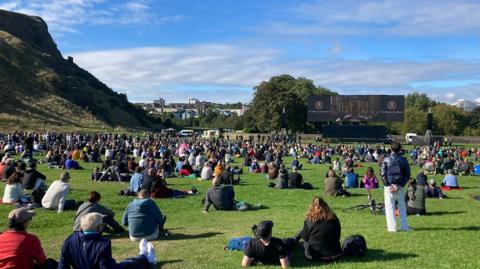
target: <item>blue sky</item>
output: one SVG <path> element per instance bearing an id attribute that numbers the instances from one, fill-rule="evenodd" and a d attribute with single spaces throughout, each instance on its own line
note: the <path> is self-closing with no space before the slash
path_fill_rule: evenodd
<path id="1" fill-rule="evenodd" d="M 203 100 L 223 102 L 251 101 L 254 86 L 274 75 L 285 74 L 310 78 L 318 85 L 325 86 L 343 94 L 406 94 L 413 91 L 423 92 L 435 99 L 448 102 L 461 98 L 480 101 L 480 15 L 480 1 L 455 0 L 445 1 L 393 1 L 250 0 L 133 0 L 125 1 L 96 0 L 0 0 L 0 8 L 43 17 L 64 56 L 72 55 L 76 63 L 92 73 L 116 91 L 125 92 L 131 101 L 147 101 L 162 97 L 168 102 L 185 101 L 189 96 Z"/>

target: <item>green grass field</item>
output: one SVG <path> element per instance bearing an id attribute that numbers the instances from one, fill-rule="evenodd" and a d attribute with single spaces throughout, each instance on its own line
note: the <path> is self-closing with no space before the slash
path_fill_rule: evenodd
<path id="1" fill-rule="evenodd" d="M 238 212 L 211 211 L 207 214 L 202 213 L 201 200 L 210 183 L 176 178 L 167 179 L 171 188 L 184 189 L 195 186 L 200 190 L 200 195 L 181 199 L 160 199 L 156 201 L 163 213 L 168 216 L 166 227 L 172 235 L 168 237 L 154 242 L 160 263 L 158 268 L 239 268 L 243 253 L 223 250 L 229 238 L 247 235 L 251 235 L 251 226 L 262 220 L 269 219 L 275 223 L 273 235 L 277 237 L 292 237 L 302 228 L 304 215 L 312 198 L 323 194 L 323 182 L 328 165 L 304 165 L 302 172 L 305 179 L 317 188 L 313 190 L 278 190 L 267 188 L 267 181 L 263 174 L 243 174 L 241 186 L 235 186 L 236 200 L 243 200 L 253 204 L 261 204 L 268 208 L 256 211 Z M 313 264 L 305 261 L 299 249 L 294 256 L 293 267 L 372 268 L 480 268 L 480 203 L 471 198 L 470 194 L 480 194 L 480 177 L 464 176 L 459 181 L 465 190 L 447 192 L 449 199 L 427 199 L 428 216 L 412 216 L 408 217 L 409 225 L 416 230 L 405 233 L 387 233 L 384 216 L 372 215 L 368 212 L 342 213 L 343 208 L 367 202 L 366 190 L 360 189 L 353 190 L 352 198 L 326 198 L 329 204 L 338 215 L 342 226 L 342 239 L 353 234 L 362 234 L 366 239 L 369 250 L 366 257 L 358 259 L 346 259 L 338 263 L 327 265 Z M 58 259 L 64 238 L 71 233 L 75 213 L 70 211 L 61 214 L 36 208 L 37 215 L 28 230 L 39 237 L 48 256 Z M 88 193 L 94 189 L 102 194 L 102 203 L 116 212 L 116 220 L 120 220 L 124 210 L 132 198 L 117 196 L 118 191 L 125 188 L 128 184 L 112 183 L 94 183 L 90 181 L 90 174 L 96 164 L 82 164 L 84 170 L 72 171 L 72 190 L 70 197 L 79 200 L 85 200 Z M 129 241 L 128 235 L 112 238 L 113 254 L 117 261 L 138 254 L 138 245 Z M 61 171 L 41 165 L 39 169 L 47 175 L 49 183 L 57 178 Z M 0 205 L 0 227 L 6 228 L 7 214 L 13 207 L 6 205 Z M 373 193 L 377 201 L 383 201 L 383 192 L 381 188 Z M 356 170 L 361 176 L 365 171 L 365 167 Z M 376 172 L 378 177 L 378 166 L 372 165 Z M 414 168 L 412 173 L 416 174 L 419 169 Z M 437 183 L 443 176 L 436 176 Z M 4 183 L 0 188 L 3 195 Z M 286 164 L 291 161 L 287 157 Z"/>

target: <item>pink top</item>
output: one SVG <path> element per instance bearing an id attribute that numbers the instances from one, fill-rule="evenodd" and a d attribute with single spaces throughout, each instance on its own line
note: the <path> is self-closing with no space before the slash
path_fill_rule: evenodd
<path id="1" fill-rule="evenodd" d="M 369 178 L 367 175 L 365 175 L 362 181 L 363 181 L 366 190 L 367 189 L 374 189 L 378 187 L 378 181 L 375 175 Z"/>

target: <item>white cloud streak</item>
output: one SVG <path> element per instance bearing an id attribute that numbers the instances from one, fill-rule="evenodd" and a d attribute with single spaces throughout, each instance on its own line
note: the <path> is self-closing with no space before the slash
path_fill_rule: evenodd
<path id="1" fill-rule="evenodd" d="M 344 0 L 336 1 L 317 1 L 302 4 L 293 9 L 290 17 L 294 21 L 284 22 L 275 22 L 261 29 L 266 32 L 281 34 L 298 35 L 324 34 L 333 35 L 350 35 L 354 36 L 371 35 L 400 36 L 426 36 L 449 35 L 479 35 L 480 17 L 473 14 L 480 14 L 480 2 L 471 0 L 451 0 L 447 1 L 425 0 L 412 1 L 396 0 L 384 1 L 368 0 L 364 1 Z"/>
<path id="2" fill-rule="evenodd" d="M 155 23 L 163 23 L 182 20 L 182 16 L 178 15 L 162 17 L 152 15 L 150 11 L 151 0 L 132 0 L 125 2 L 110 0 L 7 0 L 7 2 L 0 4 L 0 8 L 8 10 L 42 17 L 47 23 L 51 31 L 56 35 L 62 35 L 77 31 L 78 27 L 84 25 L 125 25 Z"/>
<path id="3" fill-rule="evenodd" d="M 426 85 L 432 81 L 431 87 L 419 89 L 433 95 L 437 90 L 451 89 L 447 92 L 455 91 L 454 87 L 444 88 L 435 87 L 435 83 L 447 80 L 480 80 L 480 63 L 450 60 L 425 62 L 403 61 L 358 61 L 338 59 L 282 60 L 282 51 L 263 48 L 247 48 L 215 44 L 205 44 L 178 48 L 164 47 L 151 47 L 77 53 L 73 53 L 76 63 L 91 72 L 110 86 L 117 89 L 125 89 L 131 100 L 139 100 L 138 93 L 149 93 L 141 97 L 157 97 L 166 89 L 172 85 L 190 85 L 206 87 L 202 92 L 221 97 L 215 93 L 220 90 L 227 97 L 238 92 L 238 89 L 250 89 L 262 81 L 267 80 L 272 76 L 283 74 L 290 74 L 297 77 L 306 77 L 312 79 L 318 84 L 337 90 L 345 94 L 365 93 L 374 94 L 407 94 L 413 90 L 410 84 L 419 83 Z M 480 88 L 473 88 L 469 91 L 456 94 L 468 99 L 479 98 Z M 447 100 L 449 96 L 439 94 L 439 99 Z M 241 101 L 248 101 L 252 95 L 248 94 Z"/>

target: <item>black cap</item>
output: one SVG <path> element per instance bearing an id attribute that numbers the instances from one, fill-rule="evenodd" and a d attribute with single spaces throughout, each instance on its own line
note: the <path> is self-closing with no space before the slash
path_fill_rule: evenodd
<path id="1" fill-rule="evenodd" d="M 261 238 L 268 238 L 271 234 L 272 232 L 273 222 L 268 220 L 269 221 L 264 221 L 260 222 L 257 226 L 256 233 L 257 236 Z"/>

